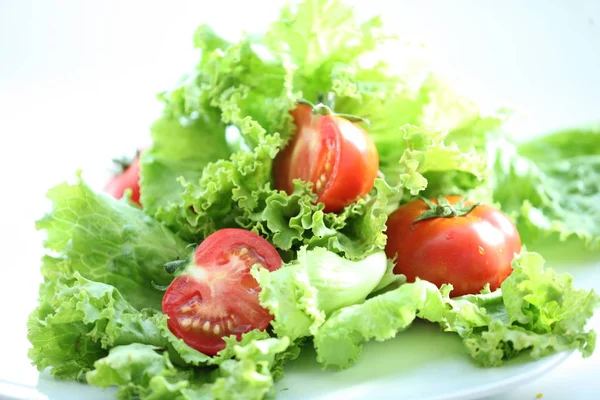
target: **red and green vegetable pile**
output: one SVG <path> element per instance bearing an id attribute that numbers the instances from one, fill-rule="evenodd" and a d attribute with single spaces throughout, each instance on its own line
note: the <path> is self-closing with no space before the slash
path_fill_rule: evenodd
<path id="1" fill-rule="evenodd" d="M 518 144 L 502 133 L 503 114 L 485 116 L 430 71 L 400 73 L 386 62 L 381 46 L 400 42 L 384 30 L 378 17 L 361 23 L 350 8 L 337 1 L 306 0 L 296 7 L 287 7 L 265 33 L 245 36 L 231 44 L 205 25 L 197 29 L 193 43 L 202 53 L 199 61 L 175 88 L 160 95 L 165 110 L 152 127 L 152 144 L 106 187 L 106 194 L 93 190 L 80 179 L 74 184 L 63 183 L 48 191 L 54 208 L 36 224 L 47 233 L 38 308 L 29 316 L 30 359 L 59 378 L 83 381 L 101 387 L 117 385 L 120 399 L 259 399 L 273 395 L 273 383 L 283 376 L 283 365 L 312 345 L 322 367 L 347 368 L 359 357 L 364 341 L 392 339 L 419 317 L 459 336 L 475 363 L 492 368 L 524 352 L 536 357 L 573 349 L 592 354 L 596 336 L 584 327 L 599 303 L 595 292 L 575 289 L 570 276 L 555 274 L 533 250 L 541 241 L 559 246 L 566 240 L 577 240 L 592 250 L 600 248 L 600 129 L 563 131 Z"/>

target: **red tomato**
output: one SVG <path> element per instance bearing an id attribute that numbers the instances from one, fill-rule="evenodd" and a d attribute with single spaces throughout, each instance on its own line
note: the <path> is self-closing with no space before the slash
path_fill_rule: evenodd
<path id="1" fill-rule="evenodd" d="M 126 189 L 131 189 L 131 201 L 139 205 L 140 205 L 140 188 L 139 183 L 140 169 L 139 164 L 140 160 L 138 155 L 130 165 L 126 167 L 122 173 L 114 176 L 108 181 L 104 189 L 104 191 L 118 199 L 122 198 Z"/>
<path id="2" fill-rule="evenodd" d="M 312 182 L 318 201 L 324 203 L 326 212 L 337 212 L 366 194 L 372 189 L 379 167 L 379 156 L 373 140 L 361 126 L 341 116 L 333 114 L 325 115 L 315 114 L 309 105 L 299 104 L 292 114 L 298 130 L 289 145 L 277 155 L 274 166 L 276 188 L 291 194 L 294 188 L 293 179 L 300 179 L 307 182 Z"/>
<path id="3" fill-rule="evenodd" d="M 392 258 L 397 254 L 394 273 L 406 275 L 409 282 L 415 281 L 416 276 L 440 286 L 445 283 L 451 283 L 454 287 L 452 296 L 478 293 L 489 282 L 491 291 L 497 289 L 504 280 L 512 272 L 511 263 L 515 254 L 521 251 L 521 241 L 515 226 L 501 211 L 486 205 L 478 205 L 466 215 L 434 218 L 413 222 L 430 208 L 421 199 L 402 206 L 390 215 L 387 224 L 388 241 L 385 250 L 388 257 Z M 450 196 L 446 198 L 450 204 L 454 205 L 460 201 L 460 197 Z M 438 200 L 432 200 L 433 204 L 438 204 Z M 466 206 L 473 205 L 467 201 Z"/>
<path id="4" fill-rule="evenodd" d="M 260 287 L 250 273 L 251 266 L 259 264 L 272 272 L 281 267 L 282 261 L 277 251 L 269 242 L 252 232 L 240 229 L 222 229 L 207 237 L 195 251 L 194 260 L 170 285 L 165 293 L 162 303 L 163 313 L 167 315 L 169 328 L 174 335 L 182 339 L 191 347 L 208 355 L 215 355 L 225 347 L 223 336 L 235 335 L 240 339 L 242 334 L 255 329 L 265 330 L 272 319 L 272 315 L 260 305 L 258 295 Z"/>

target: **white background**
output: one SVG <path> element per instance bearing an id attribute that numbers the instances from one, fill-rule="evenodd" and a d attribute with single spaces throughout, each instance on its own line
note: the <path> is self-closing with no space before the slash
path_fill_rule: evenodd
<path id="1" fill-rule="evenodd" d="M 239 31 L 265 29 L 266 22 L 276 17 L 278 1 L 118 1 L 0 0 L 0 248 L 3 262 L 0 268 L 0 305 L 2 309 L 0 359 L 15 359 L 13 364 L 2 363 L 0 378 L 18 375 L 24 366 L 26 312 L 34 306 L 40 243 L 32 223 L 48 207 L 42 198 L 48 187 L 71 177 L 77 168 L 92 169 L 107 165 L 106 159 L 131 150 L 148 140 L 148 127 L 161 111 L 154 94 L 171 86 L 193 63 L 192 33 L 200 22 L 210 22 L 218 31 L 234 37 Z M 600 121 L 600 1 L 389 1 L 360 2 L 361 13 L 383 12 L 386 22 L 410 42 L 427 42 L 433 63 L 446 72 L 462 90 L 487 105 L 509 105 L 525 116 L 512 125 L 516 136 L 528 136 L 557 128 Z M 551 376 L 506 398 L 528 399 L 542 391 L 545 399 L 580 398 L 590 398 L 600 375 L 599 356 L 582 364 L 576 356 Z"/>

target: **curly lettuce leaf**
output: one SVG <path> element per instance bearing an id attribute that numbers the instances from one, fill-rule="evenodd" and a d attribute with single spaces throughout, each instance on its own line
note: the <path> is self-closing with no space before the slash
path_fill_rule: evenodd
<path id="1" fill-rule="evenodd" d="M 184 189 L 178 179 L 195 180 L 200 177 L 205 166 L 210 162 L 229 157 L 230 153 L 224 134 L 225 128 L 214 111 L 211 116 L 208 112 L 201 118 L 193 120 L 187 120 L 170 115 L 165 115 L 154 123 L 151 130 L 153 142 L 151 148 L 142 153 L 140 180 L 141 200 L 145 212 L 151 215 L 159 215 L 169 212 L 168 208 L 180 203 L 182 193 Z"/>
<path id="2" fill-rule="evenodd" d="M 183 182 L 184 191 L 181 196 L 182 204 L 170 214 L 169 218 L 163 218 L 168 225 L 178 230 L 179 235 L 192 242 L 199 242 L 216 230 L 228 227 L 241 226 L 250 222 L 250 214 L 257 209 L 264 194 L 271 191 L 270 186 L 272 166 L 272 162 L 281 144 L 281 140 L 278 135 L 268 136 L 261 134 L 258 145 L 250 152 L 238 152 L 232 155 L 230 159 L 220 160 L 207 166 L 203 171 L 199 180 L 194 182 L 190 181 Z"/>
<path id="3" fill-rule="evenodd" d="M 260 303 L 274 315 L 272 326 L 277 336 L 286 336 L 293 340 L 312 335 L 332 312 L 341 308 L 363 302 L 372 291 L 379 285 L 387 270 L 387 260 L 382 250 L 359 261 L 351 261 L 325 249 L 317 247 L 311 250 L 301 249 L 296 260 L 276 271 L 270 272 L 265 269 L 255 270 L 251 272 L 261 287 Z"/>
<path id="4" fill-rule="evenodd" d="M 235 359 L 226 360 L 215 370 L 199 370 L 177 367 L 170 361 L 169 354 L 154 346 L 136 343 L 113 348 L 107 356 L 96 361 L 94 368 L 86 377 L 89 384 L 102 387 L 119 386 L 117 397 L 121 399 L 159 399 L 163 398 L 192 400 L 203 399 L 262 399 L 273 393 L 274 381 L 272 372 L 286 355 L 291 342 L 286 338 L 271 338 L 260 340 L 255 340 L 245 346 L 234 346 Z"/>
<path id="5" fill-rule="evenodd" d="M 445 307 L 441 292 L 434 285 L 426 281 L 420 280 L 414 283 L 405 284 L 396 289 L 367 300 L 363 303 L 344 308 L 334 313 L 317 331 L 314 336 L 314 345 L 317 352 L 317 359 L 324 367 L 335 366 L 342 368 L 348 367 L 357 360 L 361 352 L 363 342 L 373 339 L 383 341 L 395 337 L 398 332 L 408 328 L 417 316 L 436 322 L 441 321 Z"/>
<path id="6" fill-rule="evenodd" d="M 243 335 L 239 342 L 234 334 L 224 338 L 227 346 L 212 358 L 190 347 L 170 332 L 167 326 L 167 317 L 158 310 L 150 309 L 138 310 L 128 303 L 117 289 L 110 285 L 85 279 L 76 271 L 72 279 L 61 278 L 57 281 L 47 281 L 40 288 L 40 306 L 30 315 L 28 323 L 28 337 L 33 346 L 29 352 L 29 357 L 40 370 L 51 367 L 51 373 L 60 378 L 81 379 L 98 358 L 104 357 L 111 348 L 131 344 L 142 344 L 168 350 L 171 360 L 181 366 L 207 366 L 220 364 L 234 356 L 236 346 L 243 346 L 269 338 L 269 334 L 263 331 L 254 330 Z M 65 264 L 69 261 L 46 258 L 46 267 L 52 263 Z"/>
<path id="7" fill-rule="evenodd" d="M 426 72 L 426 78 L 398 76 L 391 72 L 390 67 L 382 62 L 378 62 L 373 68 L 353 70 L 344 74 L 344 78 L 348 83 L 344 86 L 350 89 L 338 94 L 337 105 L 346 113 L 368 116 L 371 123 L 368 131 L 374 139 L 379 153 L 381 170 L 390 184 L 395 185 L 409 178 L 403 174 L 412 172 L 417 167 L 400 160 L 413 160 L 407 150 L 431 151 L 431 158 L 421 173 L 436 171 L 453 172 L 454 168 L 443 166 L 435 168 L 436 163 L 459 165 L 459 170 L 468 172 L 481 179 L 485 153 L 483 148 L 487 133 L 496 131 L 503 123 L 504 117 L 500 112 L 496 115 L 484 116 L 475 104 L 457 93 L 448 83 L 431 73 Z M 409 190 L 414 193 L 427 183 L 421 177 L 416 175 Z M 427 142 L 418 139 L 414 144 L 410 137 L 418 132 Z M 463 168 L 458 162 L 463 160 L 467 163 Z M 423 161 L 424 156 L 421 152 L 418 160 Z"/>
<path id="8" fill-rule="evenodd" d="M 146 344 L 132 343 L 132 344 L 114 347 L 105 357 L 99 359 L 94 363 L 93 370 L 86 374 L 86 379 L 89 384 L 105 388 L 111 386 L 118 386 L 118 391 L 116 395 L 119 399 L 132 399 L 139 398 L 146 399 L 171 398 L 178 399 L 195 398 L 188 395 L 194 396 L 201 387 L 202 378 L 191 369 L 176 368 L 171 362 L 166 352 L 160 352 L 158 347 Z"/>
<path id="9" fill-rule="evenodd" d="M 247 37 L 234 45 L 217 37 L 206 25 L 198 29 L 195 39 L 196 46 L 202 50 L 201 60 L 194 74 L 184 79 L 176 89 L 163 93 L 161 97 L 165 103 L 165 114 L 153 126 L 153 146 L 142 156 L 141 171 L 141 184 L 142 202 L 147 212 L 162 221 L 186 238 L 191 236 L 185 230 L 187 223 L 182 197 L 185 187 L 181 181 L 206 183 L 201 179 L 222 166 L 213 163 L 237 157 L 245 157 L 243 149 L 270 146 L 268 151 L 276 153 L 281 145 L 277 139 L 265 139 L 264 132 L 286 134 L 291 131 L 291 117 L 289 112 L 294 106 L 296 97 L 292 93 L 292 67 L 280 55 L 273 53 L 257 40 Z M 240 133 L 237 145 L 228 139 L 226 132 L 229 127 L 235 127 Z M 210 171 L 204 171 L 208 164 Z"/>
<path id="10" fill-rule="evenodd" d="M 600 167 L 600 130 L 566 131 L 539 138 L 518 146 L 505 140 L 499 139 L 489 144 L 491 176 L 488 184 L 493 194 L 493 200 L 499 203 L 503 210 L 515 218 L 522 238 L 525 243 L 534 245 L 537 241 L 550 237 L 563 241 L 572 236 L 577 238 L 593 249 L 600 249 Z"/>
<path id="11" fill-rule="evenodd" d="M 434 131 L 423 129 L 413 126 L 404 126 L 403 131 L 403 137 L 407 147 L 400 160 L 401 172 L 399 178 L 400 185 L 408 190 L 413 197 L 427 188 L 428 181 L 423 174 L 430 171 L 448 171 L 452 172 L 459 171 L 472 174 L 476 179 L 481 180 L 485 177 L 486 167 L 486 159 L 485 154 L 479 152 L 472 146 L 467 150 L 461 150 L 455 141 L 448 145 L 444 142 L 449 133 L 442 131 Z"/>
<path id="12" fill-rule="evenodd" d="M 522 253 L 513 262 L 514 271 L 502 285 L 501 291 L 452 299 L 448 297 L 451 287 L 444 287 L 440 290 L 428 282 L 418 280 L 370 299 L 361 304 L 343 308 L 332 314 L 316 332 L 314 342 L 319 362 L 326 366 L 349 367 L 360 354 L 363 342 L 372 339 L 381 341 L 393 338 L 398 332 L 407 328 L 417 317 L 438 323 L 445 331 L 456 332 L 462 338 L 467 350 L 477 363 L 483 366 L 497 366 L 525 351 L 535 358 L 562 351 L 576 349 L 580 350 L 584 356 L 589 356 L 594 348 L 596 334 L 585 330 L 585 325 L 599 303 L 599 297 L 592 291 L 575 289 L 569 274 L 558 275 L 551 270 L 543 270 L 543 258 L 536 253 Z"/>
<path id="13" fill-rule="evenodd" d="M 275 247 L 290 254 L 305 245 L 312 247 L 324 247 L 353 259 L 357 259 L 382 249 L 387 241 L 384 232 L 389 198 L 397 192 L 382 180 L 376 180 L 375 187 L 370 195 L 345 208 L 340 214 L 324 213 L 322 204 L 315 204 L 315 197 L 308 185 L 298 183 L 294 192 L 289 195 L 271 188 L 272 161 L 282 142 L 278 135 L 259 134 L 259 143 L 252 151 L 235 153 L 229 160 L 221 160 L 206 167 L 199 182 L 184 182 L 185 190 L 182 196 L 183 204 L 167 223 L 175 229 L 179 228 L 178 234 L 191 242 L 199 242 L 218 229 L 229 227 L 242 227 L 256 232 L 267 238 Z"/>
<path id="14" fill-rule="evenodd" d="M 452 309 L 448 324 L 444 327 L 446 331 L 455 331 L 461 336 L 468 351 L 478 364 L 488 367 L 501 365 L 504 361 L 526 351 L 536 358 L 563 351 L 577 349 L 586 357 L 593 353 L 596 337 L 594 332 L 585 330 L 586 324 L 600 303 L 600 299 L 594 291 L 581 290 L 574 287 L 571 276 L 567 274 L 556 274 L 552 269 L 543 269 L 544 261 L 538 253 L 524 252 L 516 257 L 513 263 L 513 272 L 501 285 L 501 296 L 487 297 L 487 301 L 477 304 L 476 296 L 450 302 Z M 473 318 L 477 313 L 480 318 Z"/>
<path id="15" fill-rule="evenodd" d="M 273 191 L 266 197 L 262 210 L 251 217 L 252 224 L 241 225 L 263 232 L 274 245 L 280 249 L 297 251 L 303 246 L 322 247 L 351 259 L 356 260 L 383 249 L 387 240 L 384 231 L 386 227 L 388 202 L 397 190 L 389 186 L 384 180 L 376 179 L 374 189 L 368 196 L 345 208 L 340 214 L 323 212 L 323 205 L 314 203 L 315 198 L 307 185 L 297 184 L 293 193 L 289 196 L 283 192 Z"/>
<path id="16" fill-rule="evenodd" d="M 47 196 L 53 203 L 53 210 L 37 222 L 36 228 L 45 230 L 47 234 L 45 245 L 47 249 L 58 253 L 69 262 L 61 263 L 65 276 L 72 277 L 75 272 L 88 279 L 105 283 L 115 287 L 122 293 L 123 297 L 137 309 L 150 307 L 160 309 L 162 293 L 154 288 L 153 283 L 166 286 L 173 278 L 163 270 L 163 263 L 187 257 L 186 244 L 164 226 L 146 215 L 143 211 L 124 202 L 116 200 L 104 194 L 95 193 L 78 176 L 78 181 L 71 185 L 63 183 L 50 190 Z"/>
<path id="17" fill-rule="evenodd" d="M 106 355 L 108 348 L 117 345 L 141 342 L 157 346 L 165 345 L 158 323 L 165 317 L 156 311 L 150 310 L 139 311 L 126 301 L 115 287 L 84 278 L 76 271 L 71 279 L 61 279 L 57 281 L 49 281 L 43 284 L 40 291 L 40 306 L 30 315 L 28 323 L 28 338 L 33 346 L 29 351 L 29 357 L 40 371 L 51 366 L 51 373 L 60 378 L 78 379 L 91 368 L 95 360 Z M 69 261 L 60 260 L 61 268 L 70 268 Z"/>
<path id="18" fill-rule="evenodd" d="M 294 129 L 289 113 L 297 98 L 302 97 L 314 101 L 319 93 L 334 93 L 337 111 L 367 116 L 373 122 L 369 130 L 378 145 L 382 172 L 386 175 L 387 189 L 380 182 L 377 194 L 368 199 L 373 203 L 397 194 L 400 181 L 414 194 L 426 186 L 424 175 L 428 171 L 451 171 L 457 168 L 480 178 L 482 156 L 444 142 L 446 134 L 436 133 L 455 130 L 463 135 L 480 136 L 483 129 L 493 129 L 492 119 L 484 120 L 472 106 L 435 78 L 402 77 L 392 73 L 392 68 L 383 61 L 369 62 L 364 58 L 380 57 L 378 50 L 389 42 L 399 44 L 394 37 L 384 32 L 378 17 L 361 23 L 351 8 L 336 1 L 316 1 L 308 0 L 295 7 L 287 7 L 265 35 L 245 36 L 237 43 L 229 43 L 204 26 L 197 31 L 196 44 L 203 52 L 195 71 L 174 90 L 163 94 L 167 113 L 188 122 L 220 114 L 220 124 L 215 127 L 219 149 L 228 126 L 236 126 L 240 134 L 229 144 L 234 156 L 206 165 L 199 179 L 192 170 L 189 179 L 184 175 L 172 176 L 171 182 L 184 176 L 183 193 L 179 186 L 171 191 L 174 197 L 155 216 L 188 241 L 198 241 L 220 227 L 239 226 L 261 232 L 281 250 L 292 251 L 305 244 L 323 246 L 354 258 L 381 248 L 385 238 L 381 233 L 385 218 L 374 205 L 361 203 L 351 206 L 340 216 L 327 215 L 314 206 L 308 190 L 287 196 L 269 189 L 272 183 L 270 163 Z M 400 128 L 407 124 L 432 124 L 433 131 L 420 130 L 422 137 L 416 141 L 416 134 Z M 448 113 L 435 114 L 432 110 L 447 105 Z M 176 142 L 178 134 L 174 129 L 168 140 Z M 288 218 L 280 213 L 296 213 Z M 317 28 L 320 35 L 311 34 Z M 184 134 L 181 142 L 188 143 Z"/>
<path id="19" fill-rule="evenodd" d="M 357 67 L 360 58 L 376 49 L 392 36 L 383 32 L 381 18 L 375 17 L 363 22 L 358 19 L 351 6 L 344 4 L 338 0 L 306 0 L 296 7 L 290 5 L 284 6 L 279 20 L 273 23 L 265 36 L 265 41 L 269 47 L 280 53 L 289 54 L 290 60 L 297 68 L 294 78 L 294 87 L 299 88 L 304 98 L 315 101 L 319 93 L 325 93 L 346 85 L 340 81 L 340 74 L 349 68 Z"/>

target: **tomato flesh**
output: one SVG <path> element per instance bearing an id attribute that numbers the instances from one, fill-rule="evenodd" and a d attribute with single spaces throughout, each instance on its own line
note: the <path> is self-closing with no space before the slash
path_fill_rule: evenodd
<path id="1" fill-rule="evenodd" d="M 486 205 L 479 205 L 466 215 L 457 217 L 428 219 L 414 223 L 415 219 L 429 209 L 422 200 L 416 200 L 403 206 L 390 215 L 387 224 L 388 241 L 385 250 L 389 259 L 397 256 L 394 273 L 406 275 L 409 282 L 413 282 L 417 277 L 431 282 L 439 287 L 446 283 L 451 283 L 454 288 L 452 296 L 479 293 L 488 282 L 491 290 L 496 290 L 512 271 L 511 263 L 515 254 L 521 252 L 521 240 L 513 223 L 501 211 Z M 456 204 L 462 198 L 454 196 L 446 197 L 451 204 Z"/>
<path id="2" fill-rule="evenodd" d="M 225 347 L 224 336 L 236 335 L 239 341 L 242 334 L 255 329 L 265 330 L 272 319 L 272 315 L 260 305 L 258 297 L 261 288 L 250 273 L 251 266 L 258 264 L 272 272 L 281 267 L 282 261 L 274 247 L 264 239 L 254 233 L 240 229 L 223 229 L 207 237 L 195 251 L 194 260 L 181 275 L 175 278 L 165 293 L 162 303 L 163 312 L 169 317 L 168 326 L 172 333 L 191 347 L 208 355 L 215 355 Z"/>
<path id="3" fill-rule="evenodd" d="M 275 184 L 277 188 L 291 194 L 294 188 L 293 179 L 299 179 L 306 182 L 312 182 L 318 201 L 324 203 L 326 212 L 337 212 L 366 194 L 372 189 L 379 167 L 379 156 L 373 140 L 367 132 L 357 124 L 335 114 L 329 115 L 313 115 L 312 110 L 309 106 L 301 104 L 292 113 L 297 131 L 287 147 L 279 153 L 275 160 Z"/>

